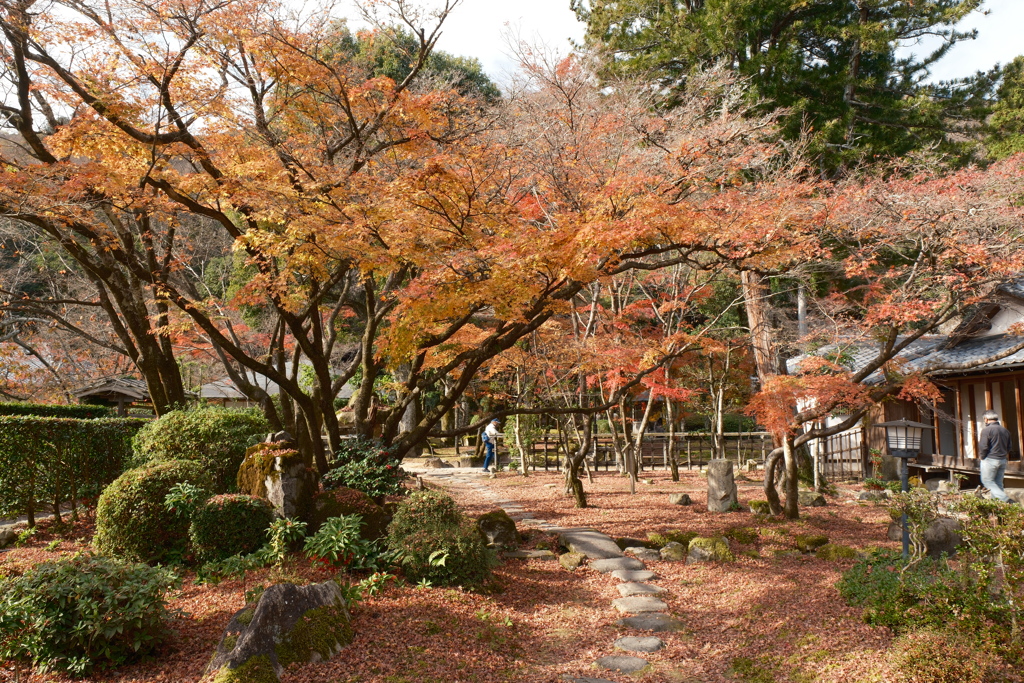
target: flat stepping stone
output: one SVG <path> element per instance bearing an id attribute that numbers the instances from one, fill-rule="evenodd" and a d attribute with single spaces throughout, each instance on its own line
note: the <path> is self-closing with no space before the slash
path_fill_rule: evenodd
<path id="1" fill-rule="evenodd" d="M 661 639 L 652 636 L 648 637 L 640 637 L 628 636 L 617 639 L 614 644 L 614 648 L 626 651 L 650 653 L 656 652 L 664 647 L 664 643 Z"/>
<path id="2" fill-rule="evenodd" d="M 626 555 L 634 557 L 642 561 L 658 561 L 662 559 L 658 551 L 644 547 L 629 547 L 624 550 Z"/>
<path id="3" fill-rule="evenodd" d="M 650 613 L 627 617 L 618 620 L 616 624 L 623 627 L 639 630 L 658 632 L 664 632 L 679 631 L 684 627 L 683 623 L 667 614 L 658 614 Z"/>
<path id="4" fill-rule="evenodd" d="M 621 596 L 626 597 L 641 595 L 654 595 L 668 592 L 665 588 L 648 584 L 636 582 L 626 582 L 616 586 Z"/>
<path id="5" fill-rule="evenodd" d="M 618 557 L 614 558 L 593 560 L 590 564 L 590 568 L 601 573 L 610 573 L 619 570 L 640 570 L 644 569 L 644 564 L 639 559 L 628 557 Z"/>
<path id="6" fill-rule="evenodd" d="M 561 677 L 561 681 L 565 681 L 568 683 L 616 683 L 607 679 L 600 678 L 580 677 L 576 677 L 566 674 Z"/>
<path id="7" fill-rule="evenodd" d="M 572 551 L 584 554 L 591 560 L 598 560 L 610 558 L 618 558 L 623 556 L 622 551 L 611 537 L 599 532 L 591 530 L 569 530 L 560 534 L 560 542 Z"/>
<path id="8" fill-rule="evenodd" d="M 610 573 L 613 577 L 626 582 L 640 582 L 652 580 L 657 578 L 657 574 L 652 571 L 644 569 L 640 570 L 635 570 L 619 569 Z"/>
<path id="9" fill-rule="evenodd" d="M 657 598 L 646 596 L 635 596 L 631 597 L 624 597 L 613 600 L 612 605 L 621 612 L 628 613 L 663 612 L 669 606 L 663 601 Z"/>
<path id="10" fill-rule="evenodd" d="M 623 673 L 633 673 L 642 669 L 648 665 L 648 661 L 638 657 L 623 655 L 613 655 L 600 658 L 593 663 L 597 666 L 606 669 L 616 671 Z"/>
<path id="11" fill-rule="evenodd" d="M 503 558 L 516 559 L 533 559 L 554 560 L 558 558 L 552 551 L 546 550 L 515 550 L 502 553 Z"/>

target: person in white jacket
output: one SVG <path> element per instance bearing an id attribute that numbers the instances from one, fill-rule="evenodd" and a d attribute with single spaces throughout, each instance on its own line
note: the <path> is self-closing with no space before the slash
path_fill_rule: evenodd
<path id="1" fill-rule="evenodd" d="M 483 433 L 483 439 L 485 447 L 485 458 L 483 468 L 483 472 L 490 472 L 489 466 L 494 461 L 496 465 L 495 449 L 498 437 L 500 433 L 498 427 L 500 423 L 498 419 L 493 419 L 487 426 Z"/>

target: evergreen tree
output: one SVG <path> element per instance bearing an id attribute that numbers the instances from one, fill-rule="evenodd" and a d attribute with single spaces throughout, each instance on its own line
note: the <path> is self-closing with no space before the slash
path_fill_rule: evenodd
<path id="1" fill-rule="evenodd" d="M 962 161 L 974 150 L 973 133 L 984 118 L 995 73 L 934 85 L 924 84 L 930 69 L 958 41 L 975 38 L 975 32 L 957 31 L 953 25 L 981 6 L 983 0 L 751 0 L 573 0 L 573 9 L 587 25 L 586 43 L 609 50 L 608 76 L 629 73 L 648 73 L 671 93 L 678 92 L 693 70 L 723 62 L 751 80 L 751 94 L 770 108 L 785 108 L 784 134 L 793 139 L 806 129 L 812 133 L 812 146 L 823 171 L 830 174 L 861 162 L 900 156 L 929 147 Z M 898 49 L 928 37 L 939 40 L 937 47 L 927 55 L 902 57 Z"/>
<path id="2" fill-rule="evenodd" d="M 997 100 L 993 107 L 993 112 L 989 122 L 990 133 L 986 141 L 990 157 L 994 159 L 999 159 L 1024 151 L 1024 55 L 1020 55 L 1002 69 L 1002 81 L 997 92 Z"/>

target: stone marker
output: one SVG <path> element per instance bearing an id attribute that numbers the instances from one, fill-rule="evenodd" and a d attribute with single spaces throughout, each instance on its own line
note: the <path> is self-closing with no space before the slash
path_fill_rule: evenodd
<path id="1" fill-rule="evenodd" d="M 622 655 L 613 655 L 600 658 L 595 661 L 595 665 L 605 669 L 617 671 L 623 673 L 633 673 L 642 669 L 649 663 L 642 658 Z"/>
<path id="2" fill-rule="evenodd" d="M 611 572 L 613 577 L 622 581 L 631 582 L 652 580 L 657 578 L 656 572 L 648 570 L 633 570 L 619 569 Z"/>
<path id="3" fill-rule="evenodd" d="M 646 596 L 636 596 L 632 597 L 624 597 L 613 600 L 612 605 L 621 612 L 628 613 L 661 612 L 668 608 L 668 605 L 663 601 L 657 598 Z"/>
<path id="4" fill-rule="evenodd" d="M 721 459 L 723 460 L 712 460 L 707 467 L 708 493 L 708 511 L 713 512 L 725 512 L 734 509 L 738 504 L 737 489 L 734 478 L 732 461 Z"/>
<path id="5" fill-rule="evenodd" d="M 206 670 L 207 675 L 217 671 L 217 683 L 250 683 L 254 681 L 275 681 L 288 664 L 324 661 L 331 658 L 352 640 L 352 629 L 340 587 L 333 580 L 324 583 L 299 586 L 288 583 L 277 584 L 267 588 L 256 603 L 247 606 L 233 615 Z"/>
<path id="6" fill-rule="evenodd" d="M 617 588 L 621 596 L 626 597 L 638 595 L 654 595 L 668 592 L 665 588 L 648 584 L 636 582 L 628 582 L 617 585 Z"/>
<path id="7" fill-rule="evenodd" d="M 613 539 L 606 535 L 592 530 L 570 530 L 560 534 L 560 542 L 574 552 L 582 553 L 592 560 L 622 557 L 623 553 Z"/>
<path id="8" fill-rule="evenodd" d="M 669 495 L 669 500 L 670 504 L 676 505 L 687 506 L 692 504 L 692 501 L 688 493 L 675 493 Z"/>
<path id="9" fill-rule="evenodd" d="M 625 557 L 614 558 L 595 560 L 590 563 L 591 568 L 601 573 L 610 573 L 614 571 L 622 569 L 629 570 L 641 570 L 645 568 L 643 562 L 635 558 Z"/>
<path id="10" fill-rule="evenodd" d="M 646 631 L 659 632 L 666 632 L 682 630 L 683 626 L 681 622 L 667 614 L 663 614 L 647 613 L 623 618 L 618 620 L 616 624 L 623 627 Z"/>
<path id="11" fill-rule="evenodd" d="M 660 639 L 656 637 L 640 637 L 628 636 L 617 639 L 613 646 L 617 649 L 628 651 L 650 653 L 656 652 L 664 647 L 664 642 Z"/>

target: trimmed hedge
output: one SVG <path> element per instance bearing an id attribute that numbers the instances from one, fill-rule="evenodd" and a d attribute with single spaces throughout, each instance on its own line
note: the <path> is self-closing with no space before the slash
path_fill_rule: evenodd
<path id="1" fill-rule="evenodd" d="M 205 406 L 190 409 L 170 411 L 138 432 L 133 441 L 137 465 L 176 460 L 188 460 L 201 462 L 214 478 L 214 493 L 235 492 L 237 473 L 245 455 L 246 448 L 271 430 L 270 426 L 263 415 L 256 410 L 236 410 Z"/>
<path id="2" fill-rule="evenodd" d="M 129 470 L 116 479 L 101 495 L 97 509 L 94 545 L 99 552 L 124 559 L 152 563 L 184 560 L 190 520 L 169 510 L 166 505 L 167 495 L 176 483 L 189 483 L 208 491 L 212 490 L 213 481 L 202 463 L 179 460 L 159 463 L 146 467 Z"/>
<path id="3" fill-rule="evenodd" d="M 78 404 L 74 405 L 22 403 L 0 403 L 0 416 L 19 416 L 50 417 L 74 419 L 95 419 L 116 417 L 116 410 L 107 406 Z"/>
<path id="4" fill-rule="evenodd" d="M 41 501 L 52 506 L 59 518 L 59 506 L 67 501 L 76 505 L 80 500 L 96 496 L 128 467 L 131 460 L 131 442 L 134 435 L 147 423 L 143 419 L 84 419 L 0 416 L 0 516 L 28 515 L 31 526 Z"/>
<path id="5" fill-rule="evenodd" d="M 195 511 L 189 531 L 192 548 L 199 562 L 217 561 L 239 554 L 250 554 L 262 547 L 267 539 L 267 530 L 274 519 L 273 508 L 268 500 L 241 494 L 225 494 L 211 497 Z"/>

